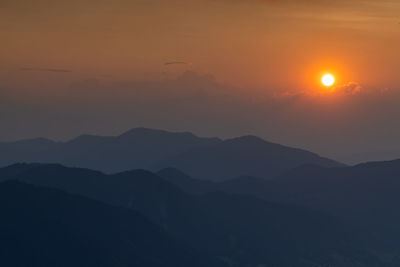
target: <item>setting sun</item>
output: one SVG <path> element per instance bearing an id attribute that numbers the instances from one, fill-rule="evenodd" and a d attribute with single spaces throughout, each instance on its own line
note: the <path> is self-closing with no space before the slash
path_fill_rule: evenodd
<path id="1" fill-rule="evenodd" d="M 335 79 L 333 75 L 329 74 L 325 74 L 322 78 L 321 80 L 323 85 L 327 87 L 328 87 L 332 86 L 335 82 Z"/>

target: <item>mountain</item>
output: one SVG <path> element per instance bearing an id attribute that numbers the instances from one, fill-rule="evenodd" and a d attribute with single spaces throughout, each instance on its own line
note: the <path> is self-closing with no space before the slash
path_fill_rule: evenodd
<path id="1" fill-rule="evenodd" d="M 389 148 L 379 148 L 361 151 L 356 151 L 358 152 L 353 151 L 352 153 L 345 153 L 338 155 L 345 162 L 351 165 L 359 164 L 364 162 L 383 161 L 390 161 L 394 159 L 400 159 L 400 148 L 396 147 L 391 147 Z"/>
<path id="2" fill-rule="evenodd" d="M 0 166 L 4 166 L 18 162 L 32 162 L 39 161 L 43 158 L 46 158 L 45 154 L 46 155 L 51 151 L 55 150 L 60 144 L 51 140 L 43 138 L 39 138 L 35 139 L 30 139 L 13 142 L 6 143 L 4 142 L 0 142 Z"/>
<path id="3" fill-rule="evenodd" d="M 268 180 L 251 177 L 243 177 L 218 183 L 214 182 L 197 180 L 183 174 L 176 170 L 168 169 L 160 171 L 159 175 L 178 186 L 184 191 L 199 194 L 210 192 L 224 192 L 257 197 L 269 201 L 301 206 L 305 208 L 319 211 L 330 214 L 359 229 L 370 233 L 374 238 L 374 247 L 378 244 L 390 250 L 400 252 L 397 245 L 400 238 L 400 211 L 397 206 L 400 201 L 400 160 L 393 161 L 365 163 L 350 167 L 328 168 L 315 165 L 305 165 L 291 170 L 273 180 Z"/>
<path id="4" fill-rule="evenodd" d="M 222 262 L 206 255 L 199 253 L 176 241 L 162 230 L 135 211 L 114 207 L 82 197 L 65 193 L 58 190 L 42 188 L 15 181 L 0 183 L 0 209 L 2 217 L 0 221 L 0 266 L 15 267 L 29 266 L 33 267 L 72 266 L 99 267 L 140 266 L 144 267 L 201 266 L 225 266 Z"/>
<path id="5" fill-rule="evenodd" d="M 18 180 L 37 185 L 56 188 L 97 200 L 118 207 L 133 209 L 143 214 L 152 222 L 163 228 L 170 235 L 180 242 L 188 244 L 195 249 L 222 259 L 231 266 L 243 267 L 268 266 L 294 267 L 319 266 L 330 264 L 334 266 L 387 266 L 363 244 L 365 237 L 361 238 L 362 233 L 327 214 L 292 205 L 269 202 L 255 197 L 218 192 L 199 195 L 191 195 L 184 192 L 176 186 L 155 174 L 144 170 L 136 170 L 110 175 L 86 169 L 67 168 L 60 165 L 32 164 L 19 164 L 0 169 L 0 180 Z"/>
<path id="6" fill-rule="evenodd" d="M 189 133 L 173 133 L 165 131 L 142 128 L 136 128 L 117 136 L 106 136 L 82 135 L 68 142 L 60 142 L 56 143 L 46 139 L 39 139 L 15 142 L 13 143 L 0 143 L 0 165 L 4 166 L 19 162 L 35 162 L 58 163 L 75 167 L 82 167 L 95 169 L 107 172 L 115 172 L 138 168 L 147 168 L 157 162 L 197 146 L 211 145 L 221 141 L 217 138 L 201 138 Z"/>
<path id="7" fill-rule="evenodd" d="M 243 176 L 223 181 L 218 182 L 207 180 L 196 179 L 175 168 L 166 168 L 158 171 L 157 174 L 164 179 L 177 186 L 184 191 L 193 194 L 201 194 L 219 191 L 229 193 L 243 195 L 250 195 L 264 198 L 266 191 L 271 189 L 275 180 L 247 176 Z"/>
<path id="8" fill-rule="evenodd" d="M 184 191 L 193 194 L 199 194 L 217 191 L 224 188 L 219 186 L 225 182 L 221 182 L 221 183 L 208 180 L 195 179 L 183 172 L 175 168 L 167 168 L 159 170 L 156 174 L 169 182 L 177 186 Z"/>
<path id="9" fill-rule="evenodd" d="M 20 162 L 60 163 L 66 166 L 88 168 L 102 171 L 108 173 L 112 173 L 135 169 L 143 169 L 158 170 L 163 168 L 172 167 L 180 169 L 196 178 L 214 180 L 225 180 L 240 176 L 253 176 L 265 178 L 271 178 L 293 168 L 306 164 L 315 164 L 328 167 L 341 166 L 341 164 L 304 150 L 291 148 L 276 144 L 270 143 L 254 136 L 246 136 L 223 141 L 217 138 L 201 138 L 189 133 L 174 133 L 165 131 L 142 128 L 136 128 L 118 136 L 103 136 L 83 135 L 67 142 L 55 142 L 45 139 L 38 139 L 28 140 L 11 143 L 0 143 L 0 167 Z"/>
<path id="10" fill-rule="evenodd" d="M 195 179 L 179 170 L 174 168 L 165 168 L 157 172 L 158 175 L 169 182 L 177 186 L 184 191 L 191 194 L 202 194 L 214 192 L 222 192 L 241 195 L 249 195 L 264 198 L 265 191 L 271 189 L 274 182 L 274 180 L 270 180 L 248 176 L 243 176 L 224 181 L 217 182 L 208 180 Z"/>
<path id="11" fill-rule="evenodd" d="M 253 136 L 245 136 L 238 138 L 227 140 L 208 146 L 195 147 L 177 156 L 172 157 L 157 165 L 158 169 L 170 167 L 178 169 L 196 178 L 219 181 L 233 178 L 239 176 L 252 176 L 264 178 L 272 178 L 293 168 L 306 164 L 314 164 L 329 167 L 343 166 L 339 163 L 319 156 L 318 155 L 304 150 L 292 148 L 268 142 L 260 138 Z"/>
<path id="12" fill-rule="evenodd" d="M 400 160 L 393 161 L 364 163 L 351 167 L 328 169 L 318 166 L 311 165 L 292 170 L 280 178 L 272 190 L 276 193 L 266 192 L 265 199 L 289 203 L 294 203 L 317 210 L 328 212 L 371 231 L 376 237 L 383 240 L 387 246 L 397 249 L 397 244 L 400 239 L 400 230 L 398 226 L 400 222 L 400 212 L 396 203 L 400 203 Z"/>

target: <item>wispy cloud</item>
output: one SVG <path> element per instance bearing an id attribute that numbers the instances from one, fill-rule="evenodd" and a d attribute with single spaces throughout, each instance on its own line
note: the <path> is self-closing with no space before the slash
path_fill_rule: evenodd
<path id="1" fill-rule="evenodd" d="M 365 90 L 361 84 L 357 82 L 348 82 L 348 83 L 340 85 L 335 86 L 330 89 L 325 91 L 325 89 L 321 91 L 321 90 L 312 89 L 292 90 L 287 90 L 280 92 L 276 92 L 273 94 L 273 98 L 278 99 L 286 99 L 284 98 L 298 99 L 303 97 L 316 96 L 320 96 L 322 95 L 327 96 L 331 95 L 342 96 L 349 96 L 368 93 L 378 93 L 383 92 L 388 90 L 379 90 L 375 88 L 373 89 Z"/>
<path id="2" fill-rule="evenodd" d="M 48 72 L 65 73 L 69 73 L 73 72 L 73 71 L 69 69 L 65 69 L 49 68 L 32 68 L 24 67 L 19 69 L 21 70 L 19 71 L 33 71 Z"/>
<path id="3" fill-rule="evenodd" d="M 165 66 L 174 65 L 190 65 L 192 64 L 187 62 L 181 61 L 171 61 L 169 62 L 165 62 L 164 64 Z"/>

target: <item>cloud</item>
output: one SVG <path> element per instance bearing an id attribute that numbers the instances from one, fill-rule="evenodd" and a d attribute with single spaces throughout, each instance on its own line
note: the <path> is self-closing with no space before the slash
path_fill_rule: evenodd
<path id="1" fill-rule="evenodd" d="M 379 90 L 375 88 L 365 89 L 360 83 L 354 82 L 348 82 L 348 83 L 341 85 L 336 86 L 331 88 L 331 90 L 325 91 L 325 89 L 321 90 L 309 89 L 296 90 L 296 89 L 274 92 L 271 97 L 278 100 L 287 99 L 296 100 L 303 99 L 308 97 L 336 95 L 337 96 L 351 96 L 361 94 L 372 93 L 374 94 L 386 91 L 390 89 L 385 89 Z"/>
<path id="2" fill-rule="evenodd" d="M 180 61 L 170 61 L 172 62 L 168 62 L 164 63 L 165 66 L 174 65 L 191 65 L 191 63 Z"/>
<path id="3" fill-rule="evenodd" d="M 45 68 L 30 68 L 24 67 L 19 69 L 22 71 L 31 71 L 48 72 L 65 73 L 70 73 L 74 71 L 67 69 Z"/>
<path id="4" fill-rule="evenodd" d="M 336 87 L 335 90 L 338 94 L 339 93 L 347 95 L 354 95 L 360 93 L 362 89 L 362 87 L 359 83 L 355 82 L 350 82 L 346 84 L 341 86 Z"/>

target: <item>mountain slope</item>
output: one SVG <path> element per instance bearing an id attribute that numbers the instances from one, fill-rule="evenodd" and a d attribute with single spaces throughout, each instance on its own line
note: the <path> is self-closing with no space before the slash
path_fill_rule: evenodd
<path id="1" fill-rule="evenodd" d="M 117 206 L 127 207 L 139 211 L 176 238 L 191 245 L 196 249 L 216 255 L 235 266 L 297 266 L 301 267 L 326 264 L 335 264 L 339 266 L 385 266 L 365 249 L 358 236 L 358 232 L 346 227 L 343 223 L 328 215 L 297 207 L 267 202 L 258 198 L 228 194 L 220 192 L 196 196 L 186 194 L 177 187 L 151 172 L 140 170 L 126 172 L 108 176 L 92 170 L 66 168 L 59 165 L 30 165 L 22 164 L 0 169 L 0 180 L 16 179 L 39 185 L 58 188 L 105 202 Z"/>
<path id="2" fill-rule="evenodd" d="M 397 247 L 397 243 L 400 238 L 400 231 L 398 227 L 400 223 L 400 212 L 397 205 L 400 201 L 400 160 L 395 161 L 367 163 L 345 168 L 326 169 L 318 166 L 306 166 L 302 168 L 296 169 L 286 174 L 279 179 L 273 189 L 274 193 L 269 192 L 265 195 L 266 199 L 295 203 L 334 214 L 355 224 L 366 228 L 373 232 L 375 236 L 385 241 L 388 246 Z"/>
<path id="3" fill-rule="evenodd" d="M 184 191 L 193 194 L 201 194 L 220 191 L 221 192 L 243 195 L 250 195 L 262 198 L 264 198 L 266 192 L 270 190 L 275 182 L 274 180 L 260 178 L 248 176 L 243 176 L 223 181 L 218 182 L 206 180 L 195 179 L 177 169 L 171 168 L 166 168 L 157 172 L 157 175 L 177 186 Z"/>
<path id="4" fill-rule="evenodd" d="M 273 180 L 267 180 L 250 177 L 244 177 L 218 183 L 193 179 L 171 169 L 160 171 L 159 174 L 178 186 L 185 191 L 199 194 L 209 192 L 220 191 L 244 195 L 250 195 L 270 201 L 302 206 L 309 209 L 318 210 L 335 216 L 359 229 L 369 232 L 374 238 L 374 246 L 381 245 L 395 251 L 400 252 L 397 245 L 400 238 L 400 231 L 398 226 L 400 222 L 400 212 L 398 208 L 400 201 L 400 160 L 384 162 L 374 162 L 362 164 L 351 167 L 329 168 L 313 165 L 306 165 L 296 168 Z"/>
<path id="5" fill-rule="evenodd" d="M 228 140 L 209 146 L 196 147 L 177 156 L 168 159 L 156 166 L 159 169 L 170 167 L 176 168 L 199 179 L 215 180 L 218 181 L 225 180 L 240 176 L 252 176 L 266 178 L 273 178 L 278 175 L 293 168 L 306 164 L 314 164 L 329 167 L 343 166 L 339 163 L 319 156 L 313 153 L 304 150 L 287 147 L 278 144 L 270 143 L 254 136 L 245 136 Z"/>
<path id="6" fill-rule="evenodd" d="M 173 168 L 165 168 L 156 172 L 156 174 L 171 183 L 177 186 L 182 190 L 188 193 L 195 194 L 199 194 L 218 191 L 221 187 L 219 186 L 223 183 L 213 182 L 215 181 L 195 179 L 183 172 L 177 169 Z"/>
<path id="7" fill-rule="evenodd" d="M 178 266 L 222 266 L 221 262 L 200 254 L 173 240 L 159 228 L 152 224 L 139 213 L 125 209 L 113 207 L 85 198 L 67 194 L 57 190 L 41 188 L 13 181 L 0 184 L 0 208 L 2 216 L 0 223 L 0 265 L 9 267 L 32 266 L 30 267 L 71 266 L 115 267 L 122 266 L 163 267 Z"/>

